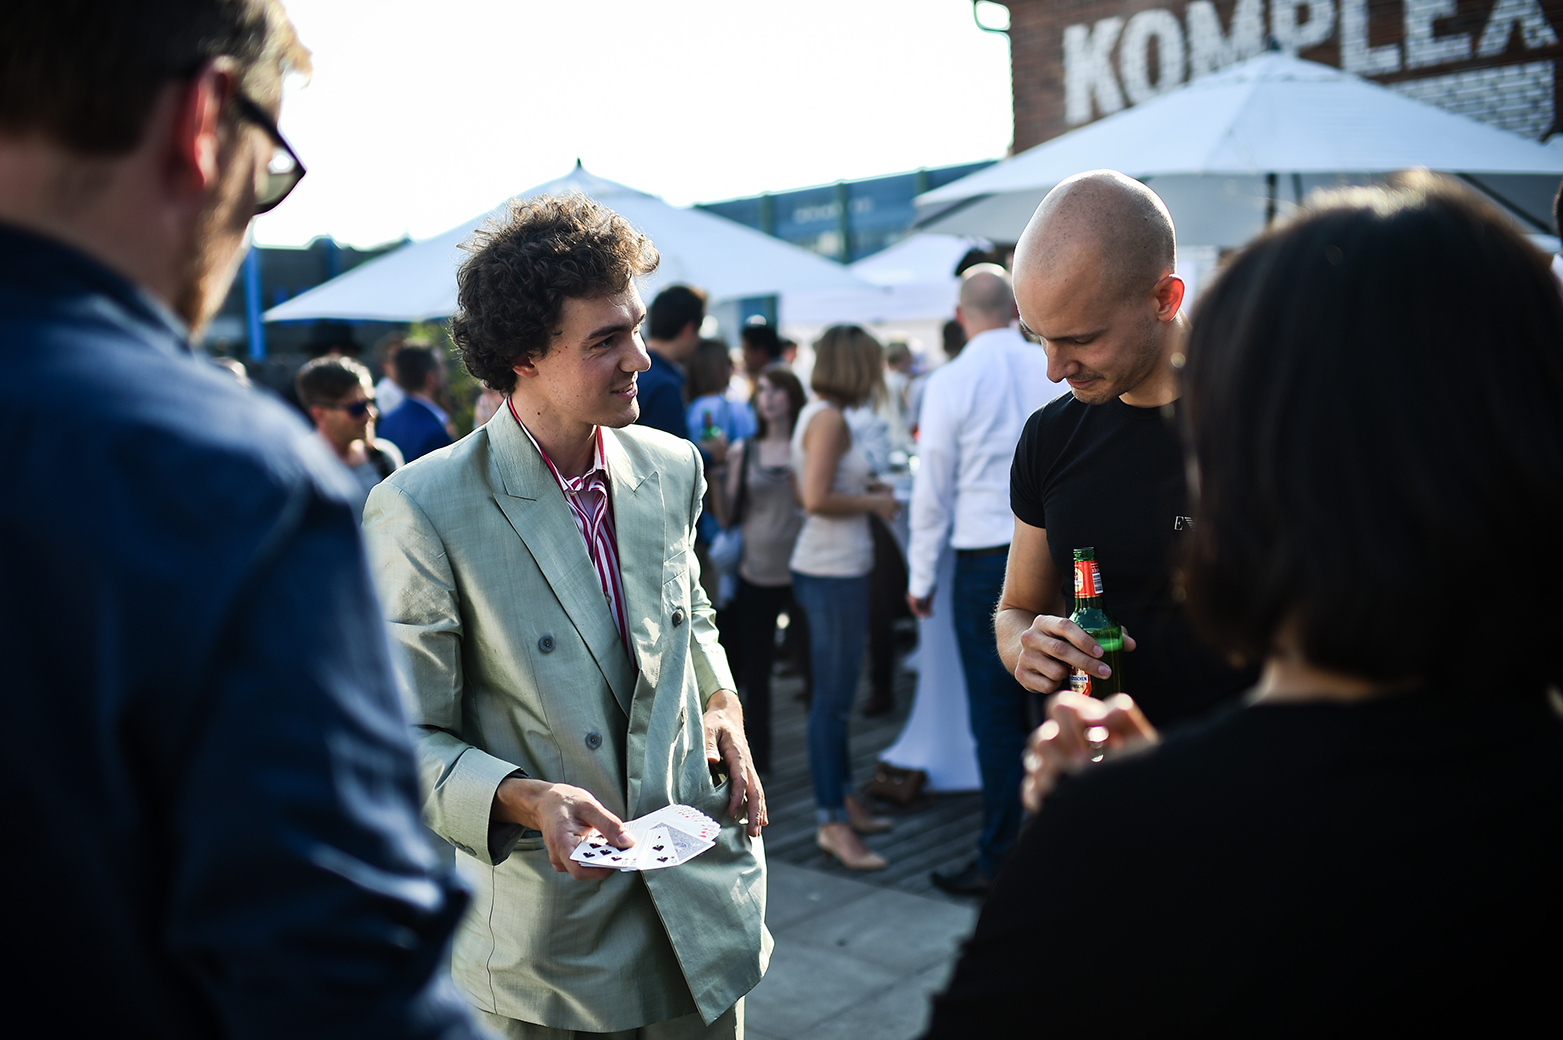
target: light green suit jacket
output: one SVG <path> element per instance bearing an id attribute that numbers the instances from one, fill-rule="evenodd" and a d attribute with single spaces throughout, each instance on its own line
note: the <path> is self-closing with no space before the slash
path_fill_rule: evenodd
<path id="1" fill-rule="evenodd" d="M 529 436 L 505 410 L 470 435 L 395 472 L 369 496 L 364 523 L 373 568 L 392 631 L 418 742 L 428 825 L 459 850 L 477 893 L 454 942 L 453 974 L 476 1005 L 497 1015 L 560 1028 L 604 1032 L 633 1028 L 697 1011 L 709 1023 L 755 986 L 767 967 L 772 941 L 764 926 L 765 872 L 762 843 L 727 815 L 728 785 L 715 786 L 704 753 L 702 706 L 717 689 L 734 687 L 699 578 L 692 537 L 704 490 L 698 453 L 687 441 L 639 426 L 602 431 L 634 662 L 628 657 L 569 507 Z M 690 804 L 723 823 L 716 847 L 676 868 L 583 881 L 553 871 L 538 832 L 489 823 L 497 784 L 518 768 L 533 778 L 583 787 L 624 820 L 672 803 Z"/>

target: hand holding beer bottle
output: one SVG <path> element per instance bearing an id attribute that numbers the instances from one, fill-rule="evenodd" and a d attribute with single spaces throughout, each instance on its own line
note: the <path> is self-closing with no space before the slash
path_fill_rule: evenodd
<path id="1" fill-rule="evenodd" d="M 1124 639 L 1121 625 L 1106 608 L 1102 600 L 1102 580 L 1092 547 L 1074 549 L 1074 609 L 1069 619 L 1102 648 L 1101 660 L 1112 672 L 1106 677 L 1091 674 L 1079 668 L 1072 668 L 1070 676 L 1070 687 L 1073 692 L 1102 699 L 1124 691 L 1121 661 Z"/>
<path id="2" fill-rule="evenodd" d="M 1071 679 L 1090 678 L 1089 695 L 1103 697 L 1123 687 L 1122 677 L 1113 675 L 1120 669 L 1124 653 L 1135 650 L 1136 640 L 1119 625 L 1115 657 L 1110 657 L 1106 646 L 1088 630 L 1109 631 L 1117 622 L 1097 624 L 1100 614 L 1083 618 L 1043 612 L 1034 614 L 1025 630 L 1018 633 L 1018 649 L 1013 666 L 1015 678 L 1024 688 L 1046 694 L 1071 689 Z M 1090 606 L 1084 594 L 1088 588 L 1100 607 L 1100 576 L 1093 558 L 1090 562 L 1090 580 L 1082 580 L 1077 571 L 1076 608 Z M 1058 595 L 1056 609 L 1063 611 L 1063 595 Z M 1109 684 L 1105 693 L 1102 683 Z"/>

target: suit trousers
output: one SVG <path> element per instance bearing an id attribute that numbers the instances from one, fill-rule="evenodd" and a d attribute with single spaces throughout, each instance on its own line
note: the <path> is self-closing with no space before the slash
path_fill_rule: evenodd
<path id="1" fill-rule="evenodd" d="M 994 877 L 1002 861 L 1016 839 L 1023 813 L 1018 793 L 1023 776 L 1022 758 L 1030 727 L 1029 696 L 998 657 L 992 617 L 1003 587 L 1007 553 L 973 555 L 957 551 L 952 588 L 953 622 L 967 690 L 970 726 L 976 745 L 982 794 L 982 827 L 978 841 L 977 866 L 990 878 Z"/>
<path id="2" fill-rule="evenodd" d="M 493 1033 L 508 1040 L 744 1040 L 744 1004 L 741 1000 L 707 1027 L 698 1013 L 633 1029 L 602 1033 L 555 1028 L 511 1019 L 473 1008 L 474 1016 Z"/>

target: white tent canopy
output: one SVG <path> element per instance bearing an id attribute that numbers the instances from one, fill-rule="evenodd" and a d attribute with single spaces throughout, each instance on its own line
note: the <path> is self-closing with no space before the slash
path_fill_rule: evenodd
<path id="1" fill-rule="evenodd" d="M 841 265 L 737 223 L 701 210 L 676 208 L 657 197 L 587 173 L 579 164 L 570 174 L 522 193 L 518 198 L 578 191 L 614 210 L 650 237 L 662 256 L 658 271 L 640 282 L 641 292 L 649 297 L 666 284 L 683 283 L 701 286 L 713 301 L 793 293 L 812 290 L 861 291 L 871 286 Z M 328 318 L 404 322 L 431 320 L 452 314 L 456 304 L 456 270 L 464 255 L 459 248 L 485 220 L 504 215 L 508 202 L 442 234 L 403 246 L 266 311 L 266 321 Z"/>
<path id="2" fill-rule="evenodd" d="M 1147 181 L 1162 195 L 1178 224 L 1180 240 L 1219 246 L 1239 244 L 1263 225 L 1270 187 L 1266 175 L 1280 174 L 1281 204 L 1321 184 L 1356 181 L 1411 167 L 1476 175 L 1525 175 L 1557 179 L 1563 170 L 1559 153 L 1511 133 L 1409 98 L 1339 69 L 1273 51 L 1195 80 L 1165 94 L 1034 147 L 1007 160 L 919 196 L 923 230 L 984 235 L 1013 242 L 1045 192 L 1064 178 L 1087 169 L 1110 168 Z"/>
<path id="3" fill-rule="evenodd" d="M 953 317 L 959 285 L 954 269 L 972 249 L 990 249 L 991 243 L 974 237 L 919 233 L 849 265 L 850 270 L 874 287 L 861 290 L 818 290 L 786 295 L 781 302 L 779 321 L 788 326 L 826 326 L 839 323 L 874 324 L 916 321 L 940 321 Z"/>
<path id="4" fill-rule="evenodd" d="M 867 281 L 879 286 L 891 286 L 941 281 L 954 278 L 957 265 L 973 250 L 991 249 L 991 242 L 975 237 L 932 234 L 915 234 L 849 265 L 853 272 Z"/>

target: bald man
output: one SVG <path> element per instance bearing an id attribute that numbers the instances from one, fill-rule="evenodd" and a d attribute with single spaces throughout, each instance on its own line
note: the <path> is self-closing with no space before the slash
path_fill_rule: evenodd
<path id="1" fill-rule="evenodd" d="M 970 725 L 976 742 L 983 797 L 983 823 L 975 859 L 956 873 L 933 873 L 933 884 L 952 894 L 984 895 L 1018 831 L 1022 810 L 1019 799 L 1022 753 L 1029 727 L 1027 695 L 995 653 L 991 617 L 1001 590 L 1013 525 L 1008 499 L 1009 470 L 1018 438 L 1029 415 L 1068 388 L 1048 377 L 1046 355 L 1013 329 L 1017 308 L 1007 272 L 995 265 L 985 264 L 968 269 L 962 280 L 956 317 L 969 341 L 963 352 L 929 376 L 923 399 L 919 433 L 919 466 L 914 480 L 910 519 L 908 602 L 919 618 L 931 617 L 937 563 L 946 545 L 954 546 L 956 558 L 951 590 L 951 613 L 966 682 Z"/>
<path id="2" fill-rule="evenodd" d="M 1107 605 L 1127 631 L 1123 685 L 1157 727 L 1196 715 L 1252 684 L 1253 670 L 1234 670 L 1204 647 L 1188 625 L 1171 573 L 1182 536 L 1194 526 L 1177 428 L 1180 388 L 1176 373 L 1187 326 L 1181 312 L 1185 285 L 1175 272 L 1175 235 L 1170 215 L 1154 191 L 1120 173 L 1104 170 L 1080 174 L 1061 183 L 1043 200 L 1016 246 L 1014 280 L 1022 333 L 1046 349 L 1049 377 L 1066 381 L 1071 391 L 1030 418 L 1021 436 L 1011 473 L 1013 539 L 995 623 L 999 657 L 1023 687 L 1046 694 L 1067 686 L 1073 667 L 1104 678 L 1110 673 L 1098 644 L 1070 621 L 1074 548 L 1095 547 Z"/>

